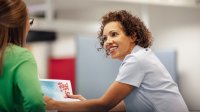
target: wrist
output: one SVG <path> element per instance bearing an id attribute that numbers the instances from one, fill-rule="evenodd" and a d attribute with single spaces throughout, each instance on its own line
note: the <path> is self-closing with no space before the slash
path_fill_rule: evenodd
<path id="1" fill-rule="evenodd" d="M 52 106 L 53 110 L 57 110 L 59 107 L 59 102 L 55 100 L 52 100 L 52 104 L 54 104 Z"/>
<path id="2" fill-rule="evenodd" d="M 51 98 L 48 102 L 48 105 L 46 105 L 46 109 L 49 110 L 57 110 L 58 107 L 56 106 L 58 105 L 56 100 L 55 100 Z"/>

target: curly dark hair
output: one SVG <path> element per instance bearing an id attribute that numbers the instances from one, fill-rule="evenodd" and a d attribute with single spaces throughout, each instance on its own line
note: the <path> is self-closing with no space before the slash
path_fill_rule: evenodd
<path id="1" fill-rule="evenodd" d="M 98 38 L 100 42 L 100 48 L 97 49 L 102 51 L 104 43 L 104 39 L 102 38 L 103 32 L 105 25 L 111 22 L 116 21 L 120 23 L 122 27 L 123 30 L 127 36 L 134 36 L 135 34 L 136 39 L 135 44 L 145 48 L 150 47 L 152 44 L 153 39 L 151 33 L 144 24 L 138 17 L 131 15 L 131 13 L 130 13 L 125 10 L 119 10 L 121 11 L 116 11 L 110 12 L 106 14 L 102 17 L 102 21 L 100 29 L 98 36 Z"/>

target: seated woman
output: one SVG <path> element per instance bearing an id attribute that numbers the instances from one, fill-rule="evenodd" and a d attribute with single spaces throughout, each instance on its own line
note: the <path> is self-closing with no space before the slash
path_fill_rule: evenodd
<path id="1" fill-rule="evenodd" d="M 45 101 L 47 104 L 47 109 L 55 109 L 63 111 L 91 111 L 89 112 L 98 111 L 108 111 L 112 109 L 115 111 L 140 112 L 189 112 L 187 107 L 182 96 L 179 91 L 178 87 L 174 81 L 169 73 L 150 48 L 152 41 L 152 35 L 141 20 L 137 17 L 132 15 L 128 12 L 124 10 L 116 11 L 110 12 L 102 17 L 102 25 L 100 29 L 99 37 L 101 49 L 105 50 L 106 54 L 110 56 L 113 59 L 117 59 L 122 61 L 116 80 L 113 82 L 106 92 L 102 97 L 96 99 L 84 100 L 84 98 L 80 96 L 70 96 L 68 97 L 78 98 L 84 101 L 74 102 L 65 102 L 57 101 L 48 97 L 44 97 Z M 118 105 L 124 100 L 125 109 L 123 105 Z M 118 108 L 114 108 L 117 104 Z"/>
<path id="2" fill-rule="evenodd" d="M 40 85 L 38 78 L 37 68 L 36 63 L 31 53 L 24 47 L 26 43 L 26 39 L 29 29 L 29 17 L 26 6 L 23 0 L 0 0 L 0 112 L 45 112 L 45 105 L 42 97 L 42 93 Z M 31 24 L 34 21 L 30 21 Z"/>

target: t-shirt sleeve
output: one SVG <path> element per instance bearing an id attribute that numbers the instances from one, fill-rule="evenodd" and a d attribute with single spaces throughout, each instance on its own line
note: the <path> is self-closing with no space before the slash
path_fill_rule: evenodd
<path id="1" fill-rule="evenodd" d="M 21 93 L 24 100 L 23 104 L 24 108 L 25 111 L 30 112 L 45 112 L 45 105 L 43 100 L 42 93 L 38 77 L 37 70 L 37 66 L 35 61 L 31 53 L 27 51 L 25 53 L 24 51 L 20 57 L 20 61 L 21 60 L 16 70 L 16 83 Z"/>
<path id="2" fill-rule="evenodd" d="M 139 87 L 143 79 L 145 74 L 144 75 L 144 71 L 141 68 L 141 67 L 140 63 L 138 59 L 132 55 L 130 56 L 122 62 L 122 64 L 119 70 L 118 77 L 117 75 L 116 81 L 123 83 L 124 83 L 137 87 Z"/>

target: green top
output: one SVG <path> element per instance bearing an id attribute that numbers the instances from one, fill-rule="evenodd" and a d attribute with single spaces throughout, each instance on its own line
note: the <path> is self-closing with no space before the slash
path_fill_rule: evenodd
<path id="1" fill-rule="evenodd" d="M 37 66 L 35 61 L 32 55 L 27 49 L 14 45 L 9 45 L 6 50 L 5 53 L 3 61 L 3 74 L 0 75 L 0 112 L 45 112 L 45 105 L 43 100 L 42 93 L 40 85 L 38 78 L 37 70 Z"/>

